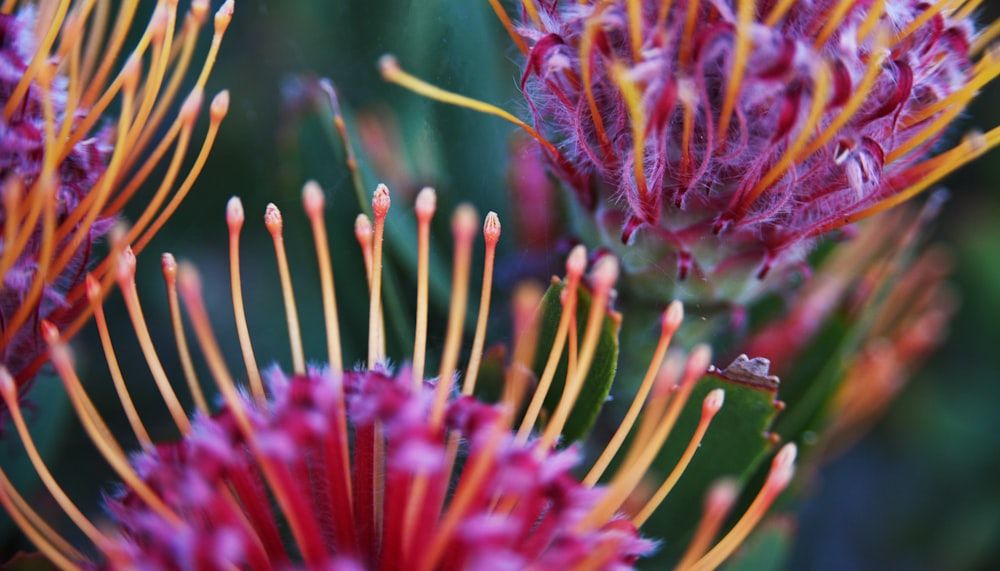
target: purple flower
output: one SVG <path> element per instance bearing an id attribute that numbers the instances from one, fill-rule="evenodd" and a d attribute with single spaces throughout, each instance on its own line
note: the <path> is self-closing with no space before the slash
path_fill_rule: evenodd
<path id="1" fill-rule="evenodd" d="M 103 37 L 92 2 L 21 2 L 15 12 L 0 14 L 0 259 L 0 359 L 23 392 L 47 359 L 40 323 L 47 319 L 71 337 L 89 316 L 83 276 L 92 269 L 106 291 L 112 281 L 107 263 L 91 268 L 99 256 L 97 243 L 106 236 L 122 210 L 168 152 L 174 156 L 151 199 L 132 228 L 124 231 L 122 237 L 140 251 L 176 208 L 197 176 L 228 106 L 228 93 L 222 92 L 212 103 L 212 125 L 196 164 L 179 180 L 181 160 L 190 148 L 192 132 L 203 100 L 203 86 L 234 8 L 230 0 L 215 14 L 215 42 L 204 65 L 205 74 L 191 90 L 174 119 L 166 113 L 176 100 L 179 84 L 169 81 L 171 75 L 181 78 L 189 66 L 192 49 L 185 47 L 180 58 L 169 58 L 173 46 L 186 45 L 192 47 L 208 16 L 208 0 L 194 0 L 183 24 L 179 23 L 176 2 L 160 2 L 150 17 L 142 40 L 132 49 L 120 70 L 113 67 L 133 21 L 134 9 L 122 8 L 116 33 Z M 101 121 L 111 103 L 120 109 L 113 125 Z M 142 71 L 143 60 L 148 60 L 149 70 Z"/>
<path id="2" fill-rule="evenodd" d="M 381 61 L 384 77 L 427 96 L 501 116 L 522 126 L 538 141 L 549 165 L 571 191 L 575 208 L 569 217 L 577 234 L 592 245 L 609 248 L 620 256 L 634 291 L 656 301 L 677 297 L 702 303 L 745 303 L 786 281 L 821 236 L 885 210 L 917 194 L 1000 141 L 1000 130 L 972 134 L 956 145 L 941 136 L 981 88 L 1000 72 L 996 56 L 987 46 L 997 35 L 997 24 L 980 33 L 971 19 L 978 2 L 873 1 L 631 0 L 521 0 L 520 25 L 491 3 L 525 59 L 521 84 L 535 128 L 496 108 L 433 88 L 400 70 L 391 57 Z"/>
<path id="3" fill-rule="evenodd" d="M 154 377 L 181 436 L 176 442 L 156 444 L 148 436 L 116 366 L 112 342 L 105 343 L 116 386 L 142 451 L 128 459 L 89 403 L 55 326 L 43 324 L 54 364 L 86 430 L 122 479 L 122 488 L 106 501 L 111 523 L 99 529 L 77 511 L 55 482 L 46 478 L 47 488 L 95 545 L 96 561 L 87 560 L 38 518 L 7 481 L 0 477 L 0 502 L 47 558 L 98 567 L 167 569 L 288 568 L 329 569 L 627 569 L 657 545 L 639 534 L 639 529 L 690 461 L 724 401 L 723 389 L 711 390 L 701 404 L 701 419 L 684 455 L 661 487 L 651 496 L 641 490 L 654 479 L 650 466 L 711 359 L 707 346 L 665 359 L 666 350 L 684 315 L 677 301 L 663 313 L 659 345 L 622 425 L 581 479 L 576 447 L 558 447 L 560 435 L 592 362 L 617 277 L 617 260 L 602 256 L 586 276 L 586 253 L 581 245 L 569 256 L 562 292 L 563 315 L 574 316 L 580 289 L 590 290 L 587 326 L 571 348 L 556 341 L 550 359 L 567 354 L 574 360 L 557 405 L 540 428 L 535 424 L 556 367 L 533 384 L 527 372 L 537 328 L 522 309 L 539 305 L 540 293 L 518 293 L 514 355 L 500 402 L 489 405 L 474 398 L 488 316 L 493 253 L 500 235 L 500 221 L 492 212 L 482 225 L 486 248 L 481 312 L 467 369 L 459 376 L 458 353 L 467 306 L 469 273 L 478 218 L 470 206 L 459 207 L 452 220 L 455 245 L 452 308 L 437 376 L 426 380 L 427 258 L 418 254 L 417 329 L 412 364 L 393 370 L 384 356 L 381 300 L 382 238 L 391 199 L 384 185 L 375 190 L 370 231 L 361 232 L 371 293 L 367 364 L 345 372 L 323 211 L 326 199 L 316 183 L 307 183 L 302 196 L 317 244 L 327 335 L 326 366 L 306 366 L 285 254 L 282 213 L 269 204 L 264 221 L 274 240 L 289 327 L 293 372 L 289 376 L 276 366 L 259 373 L 242 305 L 239 240 L 244 220 L 242 204 L 234 197 L 226 210 L 231 242 L 232 292 L 247 381 L 238 389 L 211 330 L 197 272 L 164 255 L 164 268 L 178 347 L 198 409 L 192 421 L 183 413 L 146 330 L 134 284 L 135 260 L 128 249 L 118 259 L 117 279 Z M 780 450 L 755 501 L 730 530 L 714 541 L 738 495 L 732 483 L 722 483 L 710 494 L 703 520 L 685 562 L 713 569 L 740 544 L 792 477 L 795 446 Z M 191 355 L 180 319 L 178 297 L 182 299 L 223 404 L 211 412 L 190 365 Z M 17 431 L 40 473 L 47 473 L 24 423 L 10 375 L 0 366 L 0 395 L 10 408 Z M 428 188 L 417 196 L 418 252 L 427 252 L 436 195 Z M 98 301 L 96 322 L 104 340 L 111 339 Z M 638 431 L 626 455 L 622 444 Z"/>

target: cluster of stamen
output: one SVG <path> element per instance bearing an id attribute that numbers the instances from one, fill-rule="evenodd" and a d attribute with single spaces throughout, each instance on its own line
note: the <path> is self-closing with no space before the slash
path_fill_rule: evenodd
<path id="1" fill-rule="evenodd" d="M 92 269 L 95 242 L 108 232 L 118 214 L 148 180 L 157 165 L 167 164 L 154 192 L 122 240 L 140 252 L 186 197 L 204 164 L 229 105 L 228 92 L 221 92 L 211 101 L 210 124 L 192 165 L 182 167 L 194 140 L 195 125 L 203 105 L 204 88 L 233 12 L 233 0 L 226 1 L 215 14 L 213 39 L 194 85 L 171 120 L 208 16 L 209 0 L 193 0 L 183 23 L 178 22 L 178 0 L 159 0 L 142 34 L 130 52 L 123 50 L 136 15 L 137 2 L 124 2 L 111 26 L 111 1 L 6 1 L 0 9 L 0 49 L 4 72 L 18 75 L 0 78 L 0 145 L 3 149 L 0 165 L 2 241 L 0 260 L 0 359 L 23 389 L 47 359 L 39 323 L 46 319 L 70 337 L 87 321 L 90 311 L 82 276 L 91 270 L 103 295 L 114 282 L 114 269 L 107 259 Z M 101 118 L 115 103 L 120 108 L 115 125 L 101 126 Z M 120 57 L 125 63 L 115 72 Z"/>
<path id="2" fill-rule="evenodd" d="M 596 570 L 630 564 L 656 547 L 637 532 L 682 475 L 723 402 L 723 389 L 711 390 L 701 405 L 701 418 L 683 456 L 651 497 L 635 500 L 638 489 L 652 478 L 652 464 L 709 364 L 710 349 L 700 345 L 687 356 L 666 357 L 668 347 L 683 318 L 682 304 L 674 301 L 662 315 L 660 339 L 639 388 L 616 434 L 581 481 L 572 474 L 578 460 L 575 446 L 560 449 L 560 437 L 592 363 L 619 269 L 613 256 L 599 257 L 588 275 L 585 249 L 577 246 L 567 260 L 559 328 L 542 377 L 532 386 L 531 366 L 538 323 L 531 315 L 542 300 L 537 288 L 518 289 L 515 348 L 501 402 L 491 406 L 474 398 L 490 303 L 494 252 L 500 236 L 500 220 L 491 212 L 481 227 L 486 245 L 483 285 L 471 356 L 463 372 L 458 366 L 478 216 L 470 206 L 460 206 L 453 216 L 454 254 L 452 305 L 437 378 L 425 381 L 429 230 L 436 203 L 433 189 L 423 189 L 415 200 L 418 225 L 418 312 L 413 364 L 396 372 L 387 367 L 381 305 L 382 239 L 390 203 L 387 187 L 374 191 L 372 222 L 359 224 L 369 278 L 370 306 L 368 363 L 358 370 L 344 371 L 333 276 L 328 255 L 322 190 L 312 181 L 304 186 L 303 203 L 316 240 L 328 343 L 327 364 L 320 368 L 306 366 L 284 247 L 282 217 L 275 205 L 268 205 L 264 222 L 274 241 L 290 333 L 292 374 L 286 375 L 276 366 L 261 375 L 253 353 L 242 301 L 238 240 L 245 217 L 241 202 L 232 198 L 225 212 L 230 231 L 233 300 L 248 387 L 238 388 L 211 328 L 197 271 L 166 254 L 161 260 L 178 351 L 198 412 L 188 420 L 150 337 L 135 287 L 135 256 L 127 245 L 116 243 L 116 279 L 156 385 L 181 437 L 176 443 L 154 445 L 143 426 L 117 364 L 96 277 L 87 282 L 115 386 L 142 451 L 129 462 L 76 377 L 65 342 L 54 324 L 43 324 L 55 366 L 86 430 L 125 485 L 108 505 L 116 530 L 97 527 L 78 510 L 47 470 L 24 423 L 9 373 L 0 367 L 0 390 L 23 442 L 48 491 L 96 547 L 104 563 L 116 568 L 139 562 L 164 567 L 227 568 L 234 565 L 263 570 L 297 564 L 310 568 L 459 569 L 499 562 Z M 735 525 L 716 540 L 737 495 L 732 483 L 723 483 L 710 493 L 705 516 L 685 557 L 683 568 L 713 569 L 739 545 L 791 478 L 796 448 L 788 444 L 775 458 L 765 485 Z M 63 569 L 74 569 L 91 565 L 24 501 L 0 469 L 0 501 L 43 553 Z M 178 301 L 182 300 L 201 352 L 224 404 L 218 412 L 209 410 L 192 362 Z M 561 356 L 570 358 L 558 403 L 541 426 L 539 416 Z M 581 288 L 588 288 L 592 300 L 581 335 L 577 335 L 576 306 Z"/>

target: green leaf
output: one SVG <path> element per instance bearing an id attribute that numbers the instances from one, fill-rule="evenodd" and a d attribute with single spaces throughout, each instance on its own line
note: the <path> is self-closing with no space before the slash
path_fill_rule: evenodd
<path id="1" fill-rule="evenodd" d="M 592 426 L 608 396 L 617 368 L 619 348 L 620 316 L 611 310 L 604 320 L 593 360 L 579 395 L 562 433 L 564 446 L 584 437 Z M 542 299 L 539 335 L 533 371 L 540 379 L 554 343 L 563 308 L 559 298 L 565 286 L 562 282 L 554 281 Z M 544 409 L 550 416 L 555 410 L 563 393 L 567 372 L 568 352 L 564 349 L 550 389 L 543 404 Z M 578 339 L 582 342 L 584 330 L 591 304 L 591 295 L 582 286 L 578 291 L 576 314 Z"/>
<path id="2" fill-rule="evenodd" d="M 702 401 L 710 391 L 720 388 L 726 393 L 724 405 L 714 418 L 696 454 L 675 487 L 641 530 L 644 536 L 663 541 L 660 551 L 650 559 L 644 561 L 642 567 L 650 569 L 662 569 L 669 563 L 675 563 L 683 553 L 702 515 L 703 503 L 710 486 L 723 477 L 732 477 L 745 485 L 772 450 L 774 443 L 769 431 L 774 418 L 781 406 L 776 399 L 776 389 L 772 386 L 735 381 L 718 375 L 707 375 L 698 381 L 675 427 L 657 458 L 653 472 L 659 475 L 654 488 L 659 486 L 676 464 L 694 433 L 701 416 Z M 753 495 L 757 490 L 748 490 Z"/>

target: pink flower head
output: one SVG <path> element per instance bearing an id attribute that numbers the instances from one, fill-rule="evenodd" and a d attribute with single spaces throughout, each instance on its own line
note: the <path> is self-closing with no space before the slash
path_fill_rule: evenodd
<path id="1" fill-rule="evenodd" d="M 651 288 L 694 299 L 745 302 L 767 286 L 765 279 L 800 262 L 819 236 L 901 202 L 996 143 L 996 136 L 975 135 L 951 149 L 938 144 L 944 131 L 980 88 L 997 74 L 997 64 L 969 16 L 975 4 L 897 0 L 866 2 L 823 0 L 791 2 L 736 0 L 537 2 L 525 0 L 521 26 L 511 30 L 527 56 L 521 83 L 538 132 L 559 149 L 548 160 L 589 215 L 579 230 L 624 255 L 626 268 Z"/>
<path id="2" fill-rule="evenodd" d="M 290 334 L 292 375 L 275 366 L 260 373 L 242 303 L 239 237 L 245 217 L 241 201 L 233 197 L 225 213 L 230 232 L 233 301 L 247 381 L 238 386 L 225 362 L 209 322 L 197 272 L 164 255 L 163 266 L 178 347 L 198 412 L 188 419 L 147 332 L 134 284 L 135 259 L 127 248 L 118 261 L 118 283 L 154 377 L 181 438 L 170 444 L 153 443 L 117 369 L 112 342 L 104 343 L 120 397 L 142 451 L 129 459 L 89 402 L 55 326 L 43 324 L 55 366 L 90 438 L 122 479 L 122 487 L 106 502 L 111 523 L 99 529 L 80 513 L 53 479 L 44 479 L 49 493 L 95 545 L 96 562 L 87 560 L 39 517 L 4 478 L 0 478 L 0 503 L 48 559 L 65 568 L 70 563 L 116 568 L 185 569 L 274 568 L 355 569 L 627 569 L 657 545 L 638 531 L 687 467 L 725 399 L 720 387 L 692 406 L 701 417 L 685 452 L 670 475 L 653 475 L 652 464 L 711 359 L 708 347 L 696 347 L 688 357 L 663 358 L 684 314 L 677 301 L 664 312 L 658 346 L 626 417 L 597 460 L 583 473 L 576 448 L 558 444 L 593 360 L 618 274 L 617 260 L 605 255 L 586 273 L 586 253 L 581 245 L 569 257 L 562 293 L 563 315 L 574 316 L 581 289 L 591 290 L 586 326 L 571 350 L 565 341 L 553 343 L 549 357 L 555 364 L 564 355 L 575 360 L 543 428 L 536 425 L 556 367 L 533 383 L 528 374 L 538 322 L 524 317 L 523 306 L 538 306 L 541 294 L 519 293 L 515 349 L 500 402 L 488 405 L 474 397 L 487 321 L 494 250 L 500 235 L 500 220 L 491 212 L 481 227 L 486 246 L 482 301 L 468 367 L 459 372 L 458 358 L 468 302 L 468 278 L 479 217 L 469 205 L 459 207 L 452 220 L 455 248 L 451 313 L 436 377 L 426 380 L 427 258 L 418 253 L 417 324 L 412 364 L 393 371 L 384 354 L 382 298 L 382 240 L 391 199 L 384 185 L 374 193 L 368 231 L 358 233 L 365 253 L 369 297 L 368 360 L 356 369 L 344 371 L 336 300 L 324 219 L 325 196 L 316 183 L 306 183 L 302 198 L 317 243 L 328 342 L 325 366 L 307 367 L 284 247 L 282 214 L 269 204 L 264 221 L 274 240 Z M 735 490 L 722 501 L 713 493 L 686 560 L 712 569 L 736 549 L 791 478 L 795 445 L 788 445 L 775 456 L 770 474 L 753 505 L 728 532 L 718 533 L 736 498 Z M 213 413 L 198 383 L 181 320 L 178 298 L 182 300 L 223 405 Z M 40 472 L 47 473 L 26 426 L 9 373 L 0 366 L 0 396 L 8 406 L 20 439 Z M 425 189 L 416 198 L 418 252 L 426 252 L 436 202 L 433 190 Z M 100 300 L 93 299 L 101 339 L 111 339 Z M 626 455 L 622 445 L 638 432 Z M 645 492 L 648 483 L 661 486 L 654 494 Z"/>
<path id="3" fill-rule="evenodd" d="M 436 88 L 404 72 L 391 55 L 379 60 L 383 77 L 422 95 L 499 116 L 520 126 L 537 141 L 549 165 L 571 191 L 575 208 L 569 215 L 577 234 L 590 244 L 609 248 L 621 257 L 633 291 L 658 302 L 675 297 L 702 303 L 745 303 L 786 280 L 820 237 L 905 201 L 1000 142 L 1000 128 L 968 136 L 958 144 L 941 145 L 943 133 L 984 85 L 1000 73 L 996 54 L 987 48 L 1000 29 L 996 24 L 978 32 L 971 16 L 979 2 L 805 0 L 522 0 L 518 25 L 493 1 L 491 5 L 525 59 L 521 83 L 534 128 L 502 109 Z"/>

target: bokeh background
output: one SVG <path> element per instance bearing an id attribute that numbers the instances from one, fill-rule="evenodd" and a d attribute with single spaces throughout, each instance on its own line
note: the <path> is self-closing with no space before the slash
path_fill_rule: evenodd
<path id="1" fill-rule="evenodd" d="M 331 135 L 329 116 L 319 112 L 309 85 L 319 76 L 333 80 L 357 144 L 379 133 L 385 153 L 364 176 L 368 192 L 378 180 L 394 183 L 393 231 L 406 235 L 413 194 L 423 183 L 436 186 L 442 214 L 460 200 L 470 201 L 483 213 L 494 209 L 507 221 L 511 197 L 507 169 L 514 128 L 500 120 L 430 102 L 382 81 L 375 66 L 380 54 L 395 53 L 406 69 L 439 85 L 496 104 L 526 118 L 518 87 L 517 55 L 485 0 L 237 0 L 236 12 L 207 91 L 230 89 L 233 102 L 213 153 L 191 196 L 139 260 L 139 289 L 163 362 L 178 372 L 157 255 L 166 250 L 194 262 L 204 274 L 213 320 L 231 366 L 240 366 L 229 296 L 225 205 L 230 195 L 241 195 L 248 215 L 243 237 L 244 286 L 250 326 L 259 361 L 291 364 L 273 250 L 262 222 L 265 204 L 272 201 L 282 209 L 308 356 L 319 358 L 324 352 L 319 296 L 311 235 L 301 210 L 300 191 L 303 181 L 315 178 L 326 190 L 348 362 L 363 357 L 366 301 L 364 274 L 351 229 L 359 206 L 340 144 Z M 956 263 L 954 282 L 962 300 L 946 345 L 933 355 L 867 438 L 808 479 L 809 498 L 798 511 L 797 541 L 784 565 L 790 569 L 952 570 L 1000 568 L 1000 418 L 1000 362 L 1000 192 L 1000 153 L 994 151 L 945 182 L 952 196 L 934 227 L 934 239 L 950 246 Z M 96 489 L 109 490 L 110 471 L 81 452 L 85 439 L 76 425 L 57 414 L 67 409 L 57 382 L 44 377 L 37 388 L 34 420 L 63 479 L 85 509 L 97 509 Z M 87 329 L 75 341 L 78 363 L 98 399 L 114 402 L 94 329 Z M 124 312 L 111 301 L 111 326 L 126 377 L 152 384 Z M 507 246 L 498 279 L 503 286 L 558 259 L 559 251 L 525 254 Z M 1000 125 L 1000 89 L 991 85 L 951 134 L 957 138 L 969 129 Z M 166 417 L 157 396 L 138 388 L 138 406 L 156 420 Z M 0 555 L 23 546 L 5 521 L 0 520 Z M 390 338 L 390 354 L 407 357 L 405 332 Z M 393 278 L 396 288 L 412 292 L 404 266 Z M 19 448 L 0 442 L 0 458 L 7 466 Z M 1000 17 L 1000 7 L 986 2 L 981 23 Z M 170 438 L 169 425 L 161 420 L 152 432 Z M 446 300 L 436 299 L 432 311 L 444 311 Z M 431 345 L 441 345 L 440 331 L 432 331 Z M 405 258 L 406 243 L 396 245 L 398 258 Z M 446 230 L 446 216 L 438 216 L 438 230 Z M 502 316 L 496 319 L 498 333 L 506 325 Z"/>

